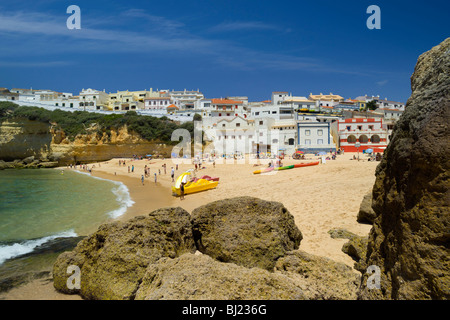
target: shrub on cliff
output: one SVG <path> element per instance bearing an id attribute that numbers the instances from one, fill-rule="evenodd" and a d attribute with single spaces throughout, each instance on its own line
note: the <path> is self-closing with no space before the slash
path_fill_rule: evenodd
<path id="1" fill-rule="evenodd" d="M 51 111 L 43 108 L 20 106 L 10 102 L 0 102 L 0 123 L 8 119 L 20 118 L 54 124 L 59 128 L 63 130 L 68 138 L 72 140 L 79 134 L 87 134 L 86 129 L 93 125 L 97 125 L 100 135 L 104 132 L 109 135 L 112 129 L 118 129 L 126 125 L 128 129 L 137 133 L 144 139 L 151 141 L 158 141 L 170 144 L 175 144 L 179 141 L 172 142 L 171 139 L 172 132 L 177 129 L 187 129 L 193 137 L 193 123 L 188 122 L 180 125 L 170 120 L 166 117 L 159 118 L 139 115 L 135 111 L 130 111 L 124 114 L 104 114 L 82 111 L 67 112 L 58 109 Z"/>

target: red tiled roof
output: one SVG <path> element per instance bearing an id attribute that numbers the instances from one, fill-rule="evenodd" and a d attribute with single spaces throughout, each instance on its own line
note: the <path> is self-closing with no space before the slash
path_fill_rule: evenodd
<path id="1" fill-rule="evenodd" d="M 241 101 L 225 99 L 211 99 L 211 103 L 214 104 L 242 104 L 243 102 Z"/>

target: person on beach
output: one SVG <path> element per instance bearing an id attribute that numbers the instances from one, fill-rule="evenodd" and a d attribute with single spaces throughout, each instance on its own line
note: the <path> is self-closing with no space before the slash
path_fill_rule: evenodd
<path id="1" fill-rule="evenodd" d="M 178 172 L 178 164 L 176 164 L 176 169 Z"/>
<path id="2" fill-rule="evenodd" d="M 180 188 L 180 200 L 184 200 L 184 184 L 186 183 L 182 182 Z"/>
<path id="3" fill-rule="evenodd" d="M 134 172 L 134 165 L 132 165 L 132 167 L 131 172 Z"/>
<path id="4" fill-rule="evenodd" d="M 155 184 L 157 184 L 157 175 L 155 171 L 154 176 Z"/>
<path id="5" fill-rule="evenodd" d="M 175 168 L 171 167 L 171 174 L 172 182 L 174 182 L 174 169 Z"/>
<path id="6" fill-rule="evenodd" d="M 142 185 L 144 185 L 144 175 L 142 175 L 141 178 Z"/>

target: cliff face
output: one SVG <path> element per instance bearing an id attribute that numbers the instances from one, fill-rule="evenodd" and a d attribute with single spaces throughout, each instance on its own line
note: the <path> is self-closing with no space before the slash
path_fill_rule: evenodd
<path id="1" fill-rule="evenodd" d="M 54 126 L 40 122 L 20 119 L 17 119 L 3 122 L 0 126 L 0 160 L 7 161 L 12 161 L 31 157 L 42 162 L 52 161 L 60 165 L 65 165 L 71 163 L 84 163 L 107 160 L 117 157 L 129 157 L 135 154 L 139 155 L 152 154 L 170 154 L 171 147 L 163 144 L 157 144 L 143 139 L 138 135 L 132 132 L 129 132 L 126 126 L 116 130 L 111 130 L 109 135 L 105 133 L 99 134 L 96 126 L 89 127 L 86 134 L 78 135 L 71 141 L 62 130 L 58 130 Z"/>
<path id="2" fill-rule="evenodd" d="M 52 137 L 50 130 L 50 125 L 41 122 L 26 120 L 21 120 L 19 119 L 15 121 L 5 121 L 0 126 L 0 160 L 8 161 L 12 161 L 16 159 L 22 159 L 33 156 L 36 158 L 42 158 L 50 152 Z"/>
<path id="3" fill-rule="evenodd" d="M 376 172 L 376 181 L 373 188 L 373 199 L 372 206 L 376 215 L 369 239 L 366 264 L 378 266 L 381 271 L 381 288 L 369 290 L 365 284 L 369 275 L 363 276 L 360 297 L 366 299 L 450 299 L 450 266 L 449 262 L 450 216 L 449 204 L 450 200 L 450 133 L 449 129 L 450 117 L 450 37 L 442 43 L 420 56 L 411 79 L 412 94 L 407 103 L 405 112 L 397 123 L 392 135 L 391 141 Z"/>

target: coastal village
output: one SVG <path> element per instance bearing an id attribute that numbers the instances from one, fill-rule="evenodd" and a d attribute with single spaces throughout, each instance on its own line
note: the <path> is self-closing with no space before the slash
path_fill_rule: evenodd
<path id="1" fill-rule="evenodd" d="M 36 106 L 48 109 L 74 110 L 104 113 L 123 113 L 134 110 L 137 114 L 168 118 L 178 122 L 193 121 L 195 115 L 202 120 L 202 129 L 205 134 L 204 139 L 214 143 L 214 149 L 208 150 L 215 155 L 232 156 L 237 154 L 292 155 L 296 152 L 306 153 L 335 152 L 357 152 L 382 153 L 388 144 L 390 135 L 395 124 L 405 109 L 405 104 L 376 96 L 362 95 L 347 99 L 337 94 L 310 94 L 306 96 L 296 96 L 289 92 L 279 91 L 272 92 L 270 100 L 258 101 L 251 101 L 245 96 L 229 96 L 209 99 L 199 90 L 165 90 L 119 91 L 112 93 L 89 88 L 81 90 L 78 95 L 47 90 L 0 88 L 0 101 L 10 101 L 22 106 Z"/>

